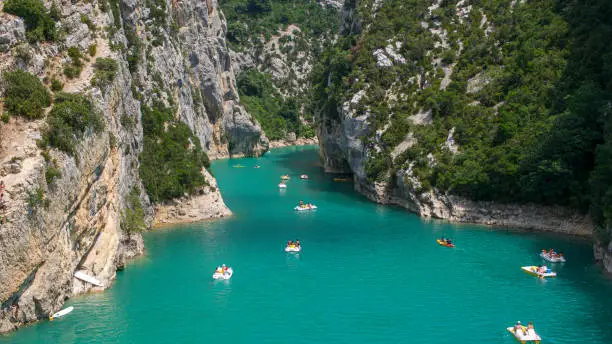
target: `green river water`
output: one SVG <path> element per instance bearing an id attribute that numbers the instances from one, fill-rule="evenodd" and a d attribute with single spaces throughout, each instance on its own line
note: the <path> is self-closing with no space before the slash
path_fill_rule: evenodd
<path id="1" fill-rule="evenodd" d="M 43 321 L 0 338 L 0 343 L 281 343 L 515 343 L 514 338 L 504 329 L 518 321 L 533 321 L 543 343 L 612 343 L 612 282 L 593 261 L 590 241 L 544 234 L 528 233 L 470 225 L 455 225 L 440 221 L 425 220 L 398 208 L 375 205 L 353 191 L 352 184 L 332 182 L 333 176 L 322 174 L 315 147 L 293 147 L 270 151 L 265 157 L 214 161 L 212 168 L 227 204 L 235 214 L 231 218 L 153 231 L 145 235 L 146 255 L 119 272 L 114 286 L 105 292 L 77 297 L 66 303 L 76 308 L 71 314 L 51 322 Z M 559 274 L 556 279 L 541 280 L 521 272 L 520 266 L 543 263 L 537 254 L 542 248 L 555 248 L 565 253 L 569 262 L 552 268 Z M 235 273 L 231 281 L 212 281 L 211 276 L 215 267 L 223 263 L 233 267 Z M 304 251 L 299 254 L 287 254 L 282 250 L 288 239 L 300 239 Z M 292 209 L 300 199 L 313 202 L 319 207 L 316 211 L 297 213 Z M 458 246 L 453 250 L 437 245 L 435 239 L 442 236 L 452 237 Z M 285 191 L 278 191 L 279 176 L 286 173 L 292 176 Z M 306 172 L 311 178 L 305 182 L 298 178 Z M 237 163 L 247 167 L 234 168 Z"/>

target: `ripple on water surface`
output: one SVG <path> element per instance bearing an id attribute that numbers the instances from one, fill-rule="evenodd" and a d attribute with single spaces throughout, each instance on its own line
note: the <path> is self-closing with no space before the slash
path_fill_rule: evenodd
<path id="1" fill-rule="evenodd" d="M 533 321 L 544 339 L 542 343 L 612 343 L 612 312 L 611 283 L 592 262 L 590 243 L 540 234 L 513 232 L 482 227 L 423 220 L 400 209 L 375 205 L 353 192 L 351 183 L 334 183 L 331 177 L 320 172 L 315 148 L 289 148 L 274 151 L 261 159 L 240 159 L 243 168 L 231 168 L 239 162 L 232 160 L 215 161 L 212 166 L 225 199 L 235 215 L 228 219 L 155 231 L 145 235 L 147 254 L 120 273 L 114 287 L 104 293 L 78 297 L 68 302 L 76 308 L 70 315 L 52 322 L 45 321 L 0 338 L 0 343 L 183 343 L 221 341 L 228 343 L 385 343 L 516 343 L 504 329 L 517 321 Z M 566 264 L 554 266 L 560 277 L 543 281 L 522 272 L 520 266 L 542 263 L 537 255 L 540 249 L 551 247 L 562 250 L 570 260 Z M 229 281 L 212 281 L 211 275 L 215 267 L 223 263 L 233 267 L 236 275 Z M 283 253 L 284 242 L 300 238 L 304 251 L 296 255 Z M 300 199 L 320 206 L 316 211 L 297 213 L 292 209 Z M 453 237 L 458 248 L 450 249 L 437 245 L 435 239 L 441 236 Z M 279 191 L 277 187 L 281 174 L 291 174 L 287 190 Z M 297 177 L 306 172 L 311 178 L 304 182 Z"/>

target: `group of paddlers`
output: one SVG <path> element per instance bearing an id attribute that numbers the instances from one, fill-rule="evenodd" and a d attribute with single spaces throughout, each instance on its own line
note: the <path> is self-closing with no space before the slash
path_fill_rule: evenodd
<path id="1" fill-rule="evenodd" d="M 296 239 L 294 242 L 290 240 L 287 243 L 287 247 L 300 247 L 300 241 Z"/>

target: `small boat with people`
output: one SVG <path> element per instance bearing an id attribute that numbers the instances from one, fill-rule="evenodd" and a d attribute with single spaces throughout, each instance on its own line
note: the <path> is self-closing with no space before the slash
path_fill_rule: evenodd
<path id="1" fill-rule="evenodd" d="M 529 322 L 527 326 L 522 325 L 519 320 L 516 325 L 512 327 L 507 327 L 507 331 L 511 333 L 519 342 L 523 344 L 530 343 L 539 344 L 542 338 L 536 333 L 532 322 Z"/>
<path id="2" fill-rule="evenodd" d="M 68 314 L 72 312 L 74 308 L 73 306 L 70 306 L 55 313 L 48 317 L 51 322 L 53 319 L 61 317 Z"/>
<path id="3" fill-rule="evenodd" d="M 304 203 L 301 199 L 299 203 L 294 209 L 297 211 L 305 211 L 317 209 L 317 206 L 310 203 Z"/>
<path id="4" fill-rule="evenodd" d="M 288 174 L 286 175 L 282 175 L 281 178 L 283 180 L 290 180 L 290 176 Z"/>
<path id="5" fill-rule="evenodd" d="M 254 168 L 258 169 L 258 168 L 262 167 L 259 165 L 255 165 Z"/>
<path id="6" fill-rule="evenodd" d="M 287 245 L 285 248 L 285 252 L 301 252 L 301 247 L 300 242 L 301 241 L 297 240 L 294 242 L 293 242 L 289 240 L 287 243 Z"/>
<path id="7" fill-rule="evenodd" d="M 541 278 L 551 277 L 555 277 L 558 275 L 545 265 L 539 267 L 537 266 L 524 266 L 520 268 L 527 273 Z"/>
<path id="8" fill-rule="evenodd" d="M 300 175 L 300 179 L 305 180 L 309 179 L 308 175 L 304 174 L 301 174 L 303 175 Z"/>
<path id="9" fill-rule="evenodd" d="M 455 246 L 451 239 L 449 239 L 442 237 L 444 238 L 438 239 L 436 239 L 436 242 L 440 245 L 446 247 L 454 248 Z"/>
<path id="10" fill-rule="evenodd" d="M 545 260 L 551 262 L 555 263 L 560 262 L 566 262 L 566 260 L 562 253 L 558 253 L 556 252 L 552 249 L 548 250 L 550 251 L 545 250 L 541 250 L 540 257 Z"/>
<path id="11" fill-rule="evenodd" d="M 213 279 L 218 280 L 228 280 L 232 277 L 233 273 L 233 269 L 231 267 L 227 267 L 224 263 L 222 266 L 217 267 L 215 271 L 212 276 Z"/>

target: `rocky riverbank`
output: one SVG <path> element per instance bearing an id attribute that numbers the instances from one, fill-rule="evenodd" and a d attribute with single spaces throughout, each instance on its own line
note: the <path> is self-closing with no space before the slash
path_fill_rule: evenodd
<path id="1" fill-rule="evenodd" d="M 162 204 L 158 204 L 154 206 L 155 215 L 153 223 L 153 227 L 157 227 L 183 223 L 189 223 L 230 216 L 232 214 L 229 208 L 225 204 L 219 190 L 215 179 L 205 170 L 203 172 L 208 184 L 197 191 L 195 195 L 173 200 Z"/>
<path id="2" fill-rule="evenodd" d="M 459 223 L 469 223 L 518 229 L 551 232 L 567 235 L 586 237 L 591 237 L 593 233 L 593 225 L 590 217 L 567 208 L 556 206 L 545 206 L 533 204 L 503 204 L 492 202 L 478 202 L 451 195 L 443 195 L 434 191 L 419 193 L 409 189 L 403 184 L 392 187 L 383 183 L 376 183 L 372 184 L 356 181 L 355 186 L 356 190 L 377 203 L 398 205 L 423 217 L 441 219 Z"/>
<path id="3" fill-rule="evenodd" d="M 295 137 L 292 138 L 294 139 L 291 138 L 283 140 L 274 140 L 270 141 L 270 148 L 279 148 L 291 146 L 298 146 L 317 145 L 319 141 L 318 141 L 317 137 L 309 138 L 302 138 L 302 137 L 295 139 Z"/>

